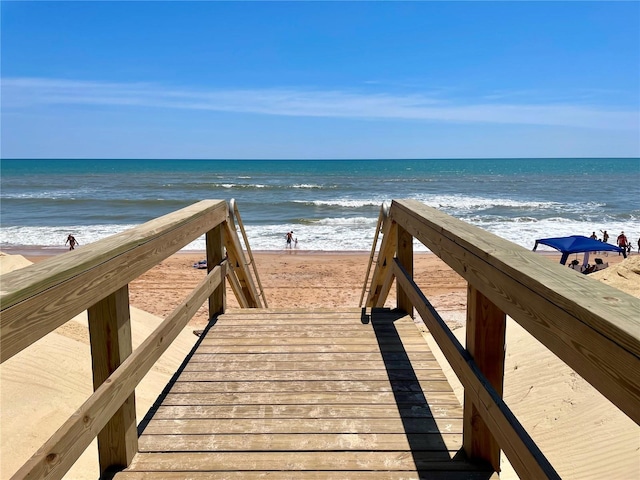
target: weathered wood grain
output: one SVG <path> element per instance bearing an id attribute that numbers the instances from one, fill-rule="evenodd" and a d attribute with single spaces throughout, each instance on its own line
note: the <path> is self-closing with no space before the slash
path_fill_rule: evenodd
<path id="1" fill-rule="evenodd" d="M 188 363 L 148 416 L 140 440 L 141 451 L 127 470 L 115 478 L 125 478 L 135 471 L 167 473 L 172 470 L 204 472 L 213 479 L 217 473 L 233 476 L 235 470 L 240 469 L 240 478 L 286 473 L 282 478 L 332 478 L 358 478 L 359 473 L 366 473 L 366 478 L 409 478 L 418 471 L 435 479 L 440 472 L 444 478 L 472 478 L 482 468 L 453 458 L 462 446 L 462 409 L 414 322 L 395 313 L 370 314 L 369 323 L 361 323 L 361 311 L 350 312 L 352 325 L 345 328 L 351 337 L 317 336 L 336 327 L 317 326 L 310 317 L 305 324 L 284 322 L 231 325 L 224 314 L 208 329 Z M 357 351 L 326 349 L 327 344 L 334 341 L 349 348 L 357 347 Z M 221 338 L 219 333 L 233 331 L 238 326 L 243 335 Z M 206 353 L 212 348 L 227 349 L 225 354 Z M 312 332 L 314 336 L 301 336 L 304 331 Z M 396 472 L 403 472 L 404 477 L 395 477 Z M 257 347 L 259 353 L 246 353 Z M 249 317 L 263 317 L 252 312 Z M 235 312 L 230 321 L 238 320 Z"/>
<path id="2" fill-rule="evenodd" d="M 380 294 L 386 277 L 387 269 L 391 267 L 391 262 L 395 254 L 397 247 L 397 225 L 392 220 L 388 219 L 384 223 L 382 231 L 383 237 L 371 280 L 369 291 L 365 305 L 371 307 L 378 305 L 380 299 L 384 296 Z"/>
<path id="3" fill-rule="evenodd" d="M 296 380 L 284 382 L 254 381 L 223 381 L 199 382 L 177 381 L 171 386 L 169 393 L 214 393 L 237 392 L 343 392 L 407 392 L 422 391 L 426 392 L 437 391 L 445 391 L 450 392 L 451 388 L 448 382 L 444 379 L 439 381 L 431 379 L 423 384 L 419 381 L 410 382 L 383 380 L 375 381 L 353 380 L 328 380 L 324 381 L 312 380 Z"/>
<path id="4" fill-rule="evenodd" d="M 365 392 L 321 392 L 317 391 L 305 392 L 275 392 L 263 393 L 254 391 L 243 393 L 198 393 L 194 392 L 180 393 L 171 393 L 165 396 L 162 405 L 167 406 L 177 406 L 192 405 L 196 406 L 211 405 L 288 405 L 303 404 L 307 405 L 324 404 L 362 405 L 373 404 L 381 405 L 386 404 L 408 405 L 424 403 L 425 397 L 423 391 L 405 392 L 392 391 L 384 392 L 369 391 Z M 443 390 L 443 392 L 431 391 L 429 397 L 429 405 L 439 405 L 444 404 L 459 405 L 458 400 L 451 396 L 449 390 Z"/>
<path id="5" fill-rule="evenodd" d="M 361 452 L 337 451 L 329 455 L 325 452 L 282 452 L 275 454 L 268 452 L 237 452 L 215 453 L 206 452 L 170 453 L 139 453 L 130 468 L 148 471 L 181 471 L 185 472 L 198 471 L 227 471 L 230 465 L 239 465 L 243 471 L 282 471 L 297 472 L 301 470 L 332 471 L 392 471 L 416 472 L 416 470 L 429 472 L 442 471 L 449 472 L 474 470 L 474 466 L 464 461 L 434 459 L 431 452 L 385 452 L 373 451 Z"/>
<path id="6" fill-rule="evenodd" d="M 178 376 L 179 381 L 201 382 L 206 381 L 285 381 L 307 380 L 311 381 L 334 380 L 362 380 L 366 381 L 395 380 L 402 380 L 415 379 L 422 381 L 442 380 L 446 378 L 442 372 L 437 370 L 391 370 L 387 371 L 379 369 L 375 370 L 324 371 L 270 371 L 264 372 L 260 371 L 218 372 L 183 372 Z"/>
<path id="7" fill-rule="evenodd" d="M 132 344 L 128 286 L 126 285 L 88 309 L 88 324 L 90 337 L 94 392 L 98 389 L 132 352 Z M 133 392 L 97 436 L 100 471 L 101 475 L 115 466 L 122 468 L 128 466 L 137 451 L 138 440 L 136 424 L 135 395 Z"/>
<path id="8" fill-rule="evenodd" d="M 462 430 L 462 418 L 435 418 L 428 421 L 412 422 L 404 422 L 399 416 L 395 418 L 344 418 L 246 419 L 237 418 L 231 419 L 200 419 L 196 421 L 177 419 L 152 419 L 145 427 L 143 435 L 183 435 L 206 434 L 299 433 L 311 434 L 318 433 L 398 433 L 412 434 L 429 433 L 459 434 Z"/>
<path id="9" fill-rule="evenodd" d="M 443 460 L 449 460 L 460 447 L 461 434 L 418 434 L 410 443 L 405 432 L 396 434 L 336 433 L 325 434 L 316 432 L 297 434 L 288 433 L 280 434 L 238 434 L 144 435 L 140 442 L 140 452 L 173 452 L 222 451 L 226 452 L 241 451 L 286 451 L 297 450 L 325 452 L 338 450 L 345 451 L 367 450 L 372 451 L 433 451 L 439 453 Z"/>
<path id="10" fill-rule="evenodd" d="M 498 395 L 502 397 L 503 392 L 505 349 L 506 315 L 472 286 L 468 286 L 467 299 L 466 349 L 479 369 Z M 470 395 L 465 394 L 464 405 L 464 443 L 465 451 L 470 458 L 477 459 L 483 459 L 493 466 L 495 471 L 500 472 L 500 447 L 479 412 Z"/>

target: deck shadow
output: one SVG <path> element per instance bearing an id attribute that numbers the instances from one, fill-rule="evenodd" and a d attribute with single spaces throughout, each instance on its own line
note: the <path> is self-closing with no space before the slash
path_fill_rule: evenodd
<path id="1" fill-rule="evenodd" d="M 433 472 L 429 467 L 429 462 L 451 462 L 452 466 L 459 463 L 471 464 L 463 449 L 459 449 L 452 457 L 434 418 L 433 411 L 425 394 L 395 324 L 396 321 L 407 316 L 403 310 L 373 309 L 368 317 L 375 333 L 407 439 L 420 478 L 428 478 Z M 470 473 L 468 478 L 481 479 L 490 479 L 494 472 L 485 465 L 478 464 L 478 470 Z M 424 435 L 428 433 L 432 437 L 425 448 Z"/>

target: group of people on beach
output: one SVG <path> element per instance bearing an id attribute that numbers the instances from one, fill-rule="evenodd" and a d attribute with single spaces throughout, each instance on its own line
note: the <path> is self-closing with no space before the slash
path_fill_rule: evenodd
<path id="1" fill-rule="evenodd" d="M 623 231 L 617 236 L 616 243 L 618 247 L 624 250 L 630 255 L 632 247 L 631 243 L 626 236 Z M 610 237 L 606 230 L 599 230 L 603 234 L 601 239 L 598 238 L 595 231 L 591 233 L 593 234 L 589 238 L 607 243 Z M 640 237 L 638 240 L 638 252 L 640 255 Z"/>

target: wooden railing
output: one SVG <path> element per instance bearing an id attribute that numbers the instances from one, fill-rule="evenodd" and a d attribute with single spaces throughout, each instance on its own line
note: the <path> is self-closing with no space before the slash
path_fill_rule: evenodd
<path id="1" fill-rule="evenodd" d="M 228 204 L 222 200 L 205 200 L 122 233 L 2 276 L 0 303 L 0 361 L 4 362 L 83 311 L 87 309 L 92 358 L 94 393 L 16 473 L 13 478 L 62 478 L 96 436 L 98 440 L 100 475 L 126 467 L 137 451 L 137 437 L 134 389 L 207 299 L 210 318 L 225 310 L 225 275 L 242 296 L 241 306 L 258 307 L 260 302 L 233 225 L 229 218 Z M 203 234 L 206 234 L 207 275 L 183 301 L 136 350 L 132 352 L 128 284 L 132 281 Z"/>
<path id="2" fill-rule="evenodd" d="M 383 306 L 395 278 L 397 289 L 397 307 L 411 314 L 416 309 L 464 387 L 464 450 L 469 457 L 489 462 L 498 472 L 500 452 L 504 452 L 520 478 L 558 478 L 558 475 L 502 399 L 505 350 L 505 328 L 507 315 L 518 323 L 638 424 L 640 419 L 640 300 L 610 286 L 573 272 L 512 243 L 413 200 L 392 201 L 388 217 L 381 227 L 383 238 L 366 302 L 367 307 Z M 413 280 L 413 238 L 420 241 L 468 282 L 466 348 L 462 346 Z"/>

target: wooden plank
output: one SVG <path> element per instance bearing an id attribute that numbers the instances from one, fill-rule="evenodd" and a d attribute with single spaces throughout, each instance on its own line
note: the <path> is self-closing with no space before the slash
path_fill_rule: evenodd
<path id="1" fill-rule="evenodd" d="M 227 276 L 233 292 L 239 305 L 243 308 L 249 308 L 249 303 L 246 298 L 243 290 L 239 280 L 234 269 L 230 267 L 228 269 Z"/>
<path id="2" fill-rule="evenodd" d="M 382 297 L 381 292 L 383 283 L 386 277 L 387 269 L 391 267 L 391 262 L 396 251 L 397 241 L 397 225 L 388 217 L 384 222 L 382 230 L 383 238 L 374 269 L 374 272 L 371 278 L 370 288 L 365 305 L 371 307 L 379 304 Z"/>
<path id="3" fill-rule="evenodd" d="M 131 325 L 130 319 L 128 286 L 126 285 L 88 309 L 88 324 L 90 339 L 94 391 L 98 389 L 132 352 Z M 138 441 L 135 402 L 135 394 L 131 393 L 114 415 L 97 435 L 100 471 L 101 475 L 113 468 L 124 468 L 130 463 L 138 449 Z"/>
<path id="4" fill-rule="evenodd" d="M 395 277 L 394 277 L 392 269 L 387 267 L 385 263 L 385 269 L 386 271 L 382 279 L 381 284 L 375 287 L 374 291 L 377 298 L 374 305 L 377 309 L 383 307 L 386 301 L 394 281 Z"/>
<path id="5" fill-rule="evenodd" d="M 347 369 L 352 370 L 373 370 L 378 369 L 385 370 L 442 370 L 436 359 L 428 361 L 417 361 L 413 362 L 403 361 L 384 362 L 380 360 L 376 362 L 358 363 L 346 361 L 301 361 L 293 363 L 287 361 L 277 362 L 240 362 L 230 361 L 202 362 L 189 362 L 182 371 L 189 372 L 209 372 L 224 371 L 231 372 L 252 371 L 259 369 L 264 372 L 269 371 L 288 371 L 292 370 L 301 371 L 342 371 Z"/>
<path id="6" fill-rule="evenodd" d="M 251 480 L 268 478 L 270 480 L 292 480 L 292 471 L 244 471 L 168 472 L 164 471 L 158 472 L 140 471 L 142 472 L 124 471 L 116 474 L 113 480 Z M 384 470 L 380 471 L 361 471 L 337 470 L 325 471 L 295 471 L 295 480 L 423 480 L 425 475 L 417 472 Z M 428 476 L 429 480 L 500 480 L 497 474 L 480 470 L 476 468 L 476 470 L 436 471 L 429 471 Z M 469 469 L 474 468 L 470 464 Z"/>
<path id="7" fill-rule="evenodd" d="M 248 310 L 241 308 L 229 308 L 225 313 L 225 317 L 236 318 L 250 318 L 253 316 L 270 316 L 283 319 L 296 317 L 305 318 L 316 318 L 349 317 L 353 319 L 353 314 L 362 313 L 362 308 L 345 306 L 340 307 L 330 308 L 313 307 L 313 309 L 305 308 L 278 308 L 276 307 L 262 308 L 258 310 Z"/>
<path id="8" fill-rule="evenodd" d="M 59 478 L 71 467 L 113 415 L 133 392 L 138 384 L 219 284 L 224 273 L 224 262 L 207 275 L 181 305 L 176 308 L 123 363 L 95 392 L 16 473 L 16 478 L 32 477 L 37 478 L 47 475 Z"/>
<path id="9" fill-rule="evenodd" d="M 215 343 L 209 342 L 198 347 L 197 352 L 203 354 L 233 354 L 239 352 L 249 354 L 285 354 L 286 352 L 297 353 L 372 353 L 379 352 L 379 345 L 375 342 L 371 341 L 366 343 L 357 343 L 336 344 L 326 343 L 320 344 L 316 343 L 298 344 L 289 345 L 282 342 L 275 344 L 269 344 L 237 345 L 233 343 L 229 344 Z M 428 345 L 423 341 L 421 342 L 415 342 L 410 345 L 401 345 L 389 344 L 384 347 L 387 352 L 403 352 L 408 350 L 411 352 L 426 352 L 430 351 Z"/>
<path id="10" fill-rule="evenodd" d="M 256 380 L 261 381 L 330 380 L 361 380 L 366 381 L 395 380 L 399 381 L 416 379 L 422 381 L 442 380 L 446 378 L 440 370 L 392 370 L 388 372 L 383 369 L 373 370 L 325 371 L 270 371 L 264 372 L 260 371 L 220 372 L 183 372 L 178 376 L 179 381 L 201 382 L 206 381 L 247 381 Z"/>
<path id="11" fill-rule="evenodd" d="M 221 434 L 288 433 L 301 433 L 305 434 L 320 433 L 380 433 L 431 434 L 441 432 L 447 434 L 462 433 L 462 418 L 433 418 L 426 421 L 405 422 L 399 416 L 395 418 L 305 418 L 283 419 L 278 418 L 244 419 L 240 418 L 228 419 L 198 419 L 197 421 L 176 419 L 152 419 L 145 427 L 143 435 L 171 435 Z"/>
<path id="12" fill-rule="evenodd" d="M 347 352 L 339 353 L 306 352 L 302 353 L 235 353 L 231 354 L 227 353 L 210 354 L 204 353 L 199 353 L 200 349 L 190 357 L 189 364 L 193 364 L 207 362 L 224 362 L 228 360 L 239 363 L 244 362 L 303 362 L 312 360 L 316 362 L 324 362 L 328 361 L 337 362 L 350 362 L 364 364 L 371 362 L 378 362 L 383 360 L 383 356 L 379 351 L 364 353 Z M 406 360 L 417 361 L 431 361 L 436 359 L 432 352 L 424 350 L 422 351 L 396 352 L 386 353 L 384 358 L 388 361 L 402 361 Z"/>
<path id="13" fill-rule="evenodd" d="M 162 400 L 162 406 L 234 405 L 271 405 L 320 404 L 326 405 L 335 404 L 365 405 L 369 404 L 390 405 L 422 404 L 426 402 L 423 392 L 390 392 L 317 392 L 276 392 L 262 393 L 253 391 L 245 393 L 169 393 Z M 429 405 L 436 405 L 447 404 L 454 405 L 460 405 L 452 391 L 437 392 L 432 390 L 429 395 Z"/>
<path id="14" fill-rule="evenodd" d="M 329 332 L 338 330 L 348 336 L 359 335 L 372 335 L 381 333 L 396 332 L 400 332 L 404 331 L 418 335 L 417 327 L 413 322 L 409 323 L 405 322 L 376 322 L 376 327 L 375 331 L 370 324 L 343 325 L 339 326 L 327 324 L 323 325 L 311 324 L 300 324 L 278 325 L 261 324 L 251 325 L 226 325 L 223 320 L 213 325 L 209 331 L 207 336 L 217 336 L 221 334 L 228 333 L 238 332 L 245 336 L 249 334 L 256 336 L 273 332 L 290 334 L 299 333 L 310 332 L 314 333 Z"/>
<path id="15" fill-rule="evenodd" d="M 438 433 L 432 434 L 421 434 L 408 437 L 403 433 L 396 434 L 332 433 L 328 434 L 314 433 L 290 434 L 256 434 L 144 435 L 140 438 L 140 452 L 190 452 L 205 451 L 214 452 L 219 451 L 232 452 L 263 451 L 267 450 L 274 451 L 318 451 L 323 452 L 339 450 L 344 451 L 364 450 L 373 451 L 389 451 L 408 450 L 413 452 L 420 451 L 431 451 L 439 454 L 442 460 L 449 460 L 462 447 L 462 434 L 442 434 Z"/>
<path id="16" fill-rule="evenodd" d="M 417 392 L 421 391 L 434 392 L 438 391 L 447 392 L 452 390 L 445 379 L 429 379 L 421 384 L 419 379 L 411 382 L 400 380 L 313 380 L 293 380 L 285 382 L 281 381 L 276 382 L 255 380 L 245 381 L 202 381 L 198 382 L 178 381 L 173 384 L 169 391 L 173 393 L 213 393 L 236 392 L 337 392 Z"/>
<path id="17" fill-rule="evenodd" d="M 160 406 L 155 410 L 154 419 L 194 419 L 217 418 L 335 418 L 397 418 L 399 414 L 403 419 L 418 418 L 462 418 L 463 413 L 461 405 L 442 405 L 432 408 L 423 405 L 392 408 L 387 405 L 278 405 L 227 405 L 165 406 Z"/>
<path id="18" fill-rule="evenodd" d="M 253 345 L 261 346 L 272 345 L 328 345 L 332 344 L 349 346 L 350 345 L 398 345 L 397 337 L 391 336 L 381 336 L 377 338 L 373 335 L 347 336 L 331 336 L 325 335 L 321 337 L 317 336 L 293 337 L 281 335 L 279 336 L 276 335 L 251 338 L 239 336 L 214 337 L 208 336 L 202 340 L 202 346 Z M 401 339 L 405 347 L 412 348 L 425 344 L 425 340 L 421 337 L 414 336 Z"/>
<path id="19" fill-rule="evenodd" d="M 503 392 L 505 349 L 506 315 L 472 286 L 468 286 L 467 303 L 466 348 L 481 372 L 492 386 L 498 396 L 502 397 Z M 473 396 L 465 394 L 464 405 L 464 445 L 465 451 L 470 459 L 481 459 L 490 463 L 496 472 L 500 472 L 500 447 L 473 401 Z"/>
<path id="20" fill-rule="evenodd" d="M 520 324 L 636 422 L 640 424 L 640 327 L 640 300 L 612 287 L 584 276 L 576 275 L 566 269 L 509 242 L 414 201 L 404 200 L 391 205 L 391 217 L 402 225 L 498 307 Z"/>
<path id="21" fill-rule="evenodd" d="M 387 471 L 391 470 L 415 472 L 419 470 L 436 471 L 477 471 L 478 467 L 461 461 L 436 459 L 428 452 L 359 452 L 345 452 L 337 451 L 329 455 L 325 452 L 281 452 L 276 455 L 266 452 L 252 452 L 202 453 L 198 452 L 180 453 L 141 453 L 136 456 L 130 469 L 153 471 L 180 471 L 184 472 L 199 471 L 227 471 L 230 465 L 238 465 L 245 471 L 284 471 L 297 472 L 303 470 L 330 471 L 351 470 L 365 471 L 378 470 Z"/>
<path id="22" fill-rule="evenodd" d="M 224 231 L 225 245 L 229 261 L 241 287 L 244 297 L 247 301 L 250 308 L 258 308 L 262 307 L 261 302 L 245 257 L 233 222 L 229 220 L 224 223 Z"/>
<path id="23" fill-rule="evenodd" d="M 341 331 L 348 337 L 363 337 L 378 338 L 387 336 L 396 337 L 400 330 L 392 329 L 382 329 L 375 333 L 368 329 L 345 329 L 340 331 L 336 328 L 326 328 L 292 329 L 292 331 L 275 329 L 271 329 L 268 327 L 263 327 L 253 333 L 241 330 L 233 329 L 211 329 L 207 335 L 207 339 L 213 338 L 217 339 L 230 338 L 266 338 L 270 337 L 283 338 L 299 338 L 310 337 L 314 338 L 325 337 L 334 337 Z"/>
<path id="24" fill-rule="evenodd" d="M 448 392 L 453 391 L 445 378 L 441 380 L 430 380 L 424 383 L 399 381 L 395 382 L 386 380 L 371 381 L 353 380 L 348 381 L 342 380 L 311 381 L 303 380 L 296 380 L 284 382 L 252 381 L 224 381 L 198 382 L 178 381 L 173 383 L 169 391 L 171 393 L 213 393 L 236 392 L 330 392 L 412 392 L 417 391 L 432 392 L 439 391 Z"/>
<path id="25" fill-rule="evenodd" d="M 199 203 L 84 247 L 3 275 L 0 323 L 0 360 L 3 362 L 89 307 L 133 280 L 204 233 L 213 226 L 225 220 L 226 202 L 219 200 L 208 200 Z"/>

